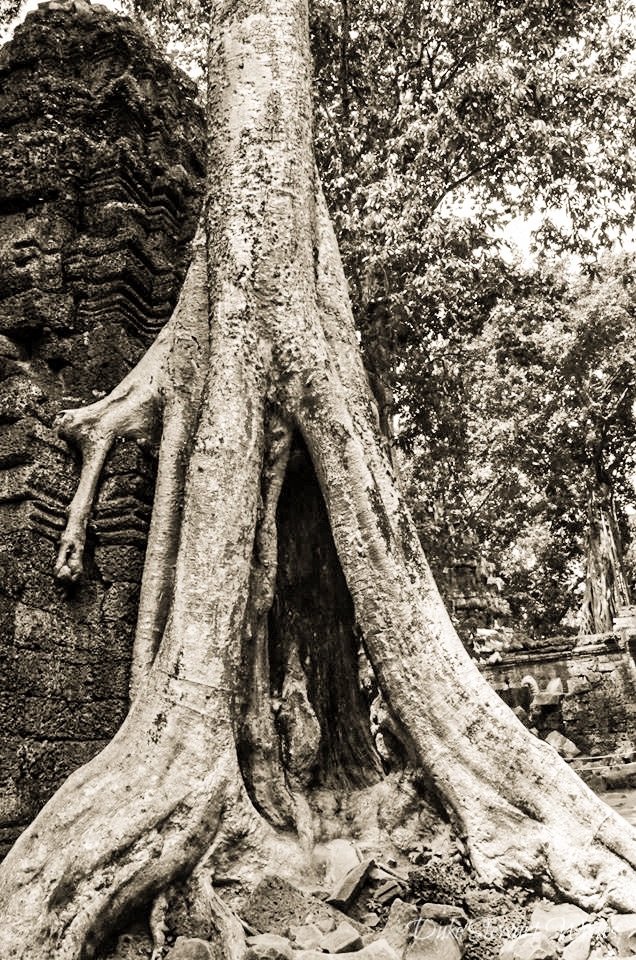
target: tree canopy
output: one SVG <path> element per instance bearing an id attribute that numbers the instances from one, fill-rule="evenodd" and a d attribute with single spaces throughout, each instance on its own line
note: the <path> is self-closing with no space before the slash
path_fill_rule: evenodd
<path id="1" fill-rule="evenodd" d="M 514 611 L 528 626 L 553 632 L 576 605 L 588 507 L 583 493 L 593 444 L 602 443 L 604 465 L 615 458 L 609 447 L 621 446 L 614 472 L 622 505 L 633 495 L 629 481 L 631 332 L 629 260 L 598 266 L 599 256 L 632 227 L 635 157 L 630 132 L 633 126 L 634 12 L 632 3 L 505 4 L 392 2 L 373 4 L 343 2 L 314 5 L 314 48 L 317 61 L 317 150 L 353 294 L 354 309 L 374 387 L 387 415 L 399 413 L 398 443 L 417 454 L 410 465 L 411 495 L 429 555 L 443 584 L 445 568 L 467 534 L 476 538 L 510 581 Z M 538 261 L 531 270 L 506 250 L 504 228 L 511 217 L 542 214 L 534 240 Z M 570 280 L 560 261 L 570 255 L 591 279 Z M 531 560 L 518 542 L 516 567 L 511 561 L 512 533 L 532 539 Z M 607 415 L 612 420 L 611 438 L 599 439 Z M 519 460 L 526 464 L 522 478 L 508 468 Z M 593 309 L 598 298 L 610 309 Z"/>
<path id="2" fill-rule="evenodd" d="M 594 500 L 605 487 L 615 501 L 617 535 L 626 547 L 630 537 L 629 515 L 634 499 L 634 379 L 635 349 L 634 256 L 620 255 L 600 260 L 595 276 L 569 275 L 551 263 L 509 276 L 480 332 L 467 344 L 461 344 L 446 367 L 458 388 L 457 417 L 448 416 L 454 432 L 443 428 L 438 442 L 430 432 L 417 439 L 409 472 L 413 499 L 422 505 L 418 522 L 444 582 L 444 567 L 466 541 L 474 538 L 508 581 L 506 594 L 513 607 L 513 620 L 531 631 L 551 633 L 575 624 L 583 602 L 586 546 Z"/>
<path id="3" fill-rule="evenodd" d="M 615 328 L 583 334 L 594 297 L 610 301 L 619 287 L 627 297 L 628 282 L 608 280 L 608 264 L 597 268 L 599 288 L 566 279 L 557 258 L 574 254 L 583 269 L 594 268 L 603 251 L 633 227 L 636 154 L 633 143 L 636 12 L 633 0 L 491 3 L 480 0 L 315 0 L 311 6 L 316 158 L 340 246 L 366 362 L 385 427 L 413 460 L 411 496 L 428 550 L 440 579 L 458 540 L 468 530 L 512 578 L 509 594 L 529 597 L 514 609 L 540 629 L 553 629 L 576 601 L 576 561 L 581 558 L 587 509 L 570 488 L 581 484 L 592 449 L 581 442 L 582 423 L 601 430 L 599 404 L 616 402 L 615 387 L 624 382 L 629 360 L 614 376 L 602 351 L 610 342 L 627 349 L 630 335 L 619 338 L 627 307 L 615 303 Z M 209 0 L 132 0 L 123 6 L 144 22 L 177 63 L 204 76 Z M 510 255 L 504 230 L 513 218 L 539 214 L 541 226 L 533 239 L 541 264 L 530 271 Z M 498 548 L 513 531 L 532 539 L 533 575 Z M 631 496 L 628 452 L 622 452 L 617 481 L 619 515 Z M 579 333 L 556 334 L 564 311 L 576 314 L 575 298 L 581 297 Z M 501 466 L 501 457 L 525 462 L 523 481 Z M 626 426 L 631 395 L 628 387 L 613 417 Z M 15 0 L 1 0 L 0 17 L 5 24 L 19 8 Z M 539 353 L 521 375 L 521 353 L 539 349 Z M 568 370 L 553 370 L 561 349 L 567 350 Z M 479 397 L 476 392 L 479 377 L 494 378 Z M 534 501 L 523 507 L 531 483 Z M 603 439 L 604 465 L 611 456 Z M 545 515 L 536 505 L 550 503 Z"/>

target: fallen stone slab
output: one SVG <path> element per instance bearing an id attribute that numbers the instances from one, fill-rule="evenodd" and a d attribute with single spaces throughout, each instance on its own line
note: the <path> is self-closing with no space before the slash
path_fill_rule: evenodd
<path id="1" fill-rule="evenodd" d="M 620 957 L 627 957 L 636 955 L 636 914 L 623 914 L 621 915 L 613 915 L 608 918 L 608 935 L 610 942 L 616 949 Z"/>
<path id="2" fill-rule="evenodd" d="M 323 938 L 328 931 L 324 931 L 316 924 L 310 923 L 297 926 L 291 926 L 289 929 L 289 935 L 292 941 L 292 946 L 294 950 L 311 950 L 318 949 Z"/>
<path id="3" fill-rule="evenodd" d="M 215 960 L 215 955 L 212 944 L 202 939 L 179 936 L 175 943 L 166 956 L 166 960 Z"/>
<path id="4" fill-rule="evenodd" d="M 389 880 L 397 879 L 392 871 L 390 872 L 380 866 L 375 866 L 369 871 L 368 878 L 378 882 L 385 882 Z"/>
<path id="5" fill-rule="evenodd" d="M 464 950 L 464 931 L 462 927 L 447 924 L 443 925 L 433 920 L 419 918 L 409 931 L 412 937 L 403 955 L 404 960 L 461 960 Z"/>
<path id="6" fill-rule="evenodd" d="M 354 901 L 365 882 L 370 872 L 375 866 L 374 860 L 370 859 L 358 864 L 355 868 L 349 870 L 341 881 L 328 897 L 327 902 L 331 905 L 339 909 L 346 911 Z"/>
<path id="7" fill-rule="evenodd" d="M 246 941 L 248 947 L 246 955 L 246 960 L 292 960 L 293 953 L 291 945 L 288 939 L 274 934 L 266 933 L 257 936 L 248 938 Z"/>
<path id="8" fill-rule="evenodd" d="M 509 941 L 502 946 L 500 953 L 500 960 L 554 960 L 558 955 L 558 947 L 556 943 L 540 931 L 534 931 Z"/>
<path id="9" fill-rule="evenodd" d="M 570 930 L 574 930 L 593 921 L 594 917 L 574 904 L 564 903 L 560 904 L 554 904 L 538 905 L 533 911 L 530 924 L 531 929 L 555 936 Z"/>
<path id="10" fill-rule="evenodd" d="M 362 938 L 358 930 L 346 921 L 343 921 L 331 932 L 324 935 L 320 942 L 320 947 L 323 951 L 334 954 L 339 954 L 359 951 L 363 946 Z"/>
<path id="11" fill-rule="evenodd" d="M 406 876 L 397 869 L 397 864 L 390 859 L 385 862 L 378 861 L 377 866 L 378 868 L 407 886 L 408 886 L 408 877 Z M 424 849 L 429 850 L 429 846 L 423 846 Z"/>
<path id="12" fill-rule="evenodd" d="M 584 926 L 574 939 L 564 947 L 562 955 L 562 960 L 588 960 L 591 952 L 592 941 L 595 933 L 595 929 L 593 925 Z"/>
<path id="13" fill-rule="evenodd" d="M 402 893 L 404 888 L 397 880 L 388 880 L 381 887 L 376 890 L 373 896 L 376 901 L 381 904 L 386 905 L 390 903 Z"/>

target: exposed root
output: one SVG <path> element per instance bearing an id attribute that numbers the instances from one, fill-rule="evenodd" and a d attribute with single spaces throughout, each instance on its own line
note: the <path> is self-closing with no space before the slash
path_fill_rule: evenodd
<path id="1" fill-rule="evenodd" d="M 149 442 L 156 440 L 160 416 L 167 413 L 167 422 L 174 415 L 178 424 L 174 441 L 183 444 L 192 429 L 194 401 L 200 398 L 205 356 L 207 352 L 207 301 L 204 232 L 200 225 L 193 247 L 193 257 L 175 312 L 141 360 L 109 395 L 86 407 L 61 411 L 56 422 L 59 433 L 81 452 L 82 464 L 78 487 L 69 508 L 66 527 L 62 535 L 54 573 L 60 581 L 74 583 L 82 573 L 87 527 L 93 509 L 101 473 L 110 449 L 117 438 L 126 438 Z M 179 452 L 172 443 L 170 454 L 174 458 Z"/>
<path id="2" fill-rule="evenodd" d="M 243 960 L 246 950 L 245 935 L 241 921 L 214 889 L 213 877 L 206 857 L 194 869 L 186 882 L 171 886 L 161 892 L 155 899 L 151 910 L 149 923 L 152 940 L 151 960 L 162 960 L 169 930 L 173 936 L 186 935 L 213 942 L 218 946 L 218 955 L 227 960 Z M 170 930 L 170 916 L 174 914 L 177 902 L 186 910 L 182 928 Z"/>
<path id="3" fill-rule="evenodd" d="M 149 924 L 153 948 L 150 960 L 162 960 L 163 952 L 166 942 L 166 935 L 167 929 L 166 918 L 169 902 L 167 891 L 165 889 L 160 891 L 154 900 L 150 913 L 149 920 Z"/>
<path id="4" fill-rule="evenodd" d="M 225 960 L 243 960 L 246 951 L 245 934 L 241 922 L 237 916 L 214 890 L 211 879 L 205 870 L 201 869 L 194 872 L 191 882 L 195 884 L 198 890 L 200 899 L 205 902 L 209 912 L 211 924 L 215 930 L 222 949 Z"/>
<path id="5" fill-rule="evenodd" d="M 207 287 L 207 268 L 203 231 L 200 227 L 194 242 L 193 256 L 173 319 L 172 346 L 161 369 L 163 430 L 161 437 L 153 507 L 145 558 L 131 671 L 130 696 L 132 701 L 155 658 L 168 617 L 173 587 L 185 493 L 186 474 L 196 431 L 207 373 L 209 354 L 209 309 Z"/>
<path id="6" fill-rule="evenodd" d="M 121 437 L 150 440 L 154 433 L 159 403 L 159 391 L 146 382 L 139 383 L 137 379 L 138 367 L 115 390 L 106 398 L 85 408 L 63 411 L 58 417 L 56 423 L 59 433 L 81 451 L 82 465 L 78 487 L 69 508 L 67 523 L 61 538 L 55 569 L 57 580 L 74 583 L 82 573 L 87 526 L 93 507 L 100 476 L 107 456 L 116 438 Z"/>
<path id="7" fill-rule="evenodd" d="M 282 693 L 282 703 L 278 719 L 283 739 L 283 749 L 288 782 L 294 803 L 295 814 L 294 818 L 302 849 L 310 856 L 315 842 L 310 808 L 305 793 L 318 759 L 321 736 L 320 724 L 310 703 L 307 691 L 307 679 L 300 662 L 297 644 L 291 644 L 289 651 Z"/>
<path id="8" fill-rule="evenodd" d="M 262 498 L 261 514 L 256 533 L 246 620 L 242 640 L 243 647 L 242 670 L 246 677 L 244 702 L 239 723 L 239 752 L 243 772 L 254 803 L 271 824 L 281 827 L 291 826 L 294 819 L 293 802 L 286 782 L 270 689 L 271 685 L 268 640 L 268 616 L 274 595 L 277 567 L 277 544 L 276 511 L 288 461 L 291 442 L 291 429 L 280 417 L 271 413 L 268 424 L 268 438 L 261 478 Z"/>

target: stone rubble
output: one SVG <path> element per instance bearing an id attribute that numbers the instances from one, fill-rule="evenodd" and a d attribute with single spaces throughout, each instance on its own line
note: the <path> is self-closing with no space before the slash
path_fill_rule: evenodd
<path id="1" fill-rule="evenodd" d="M 328 955 L 343 960 L 614 960 L 618 957 L 636 957 L 636 915 L 595 914 L 570 903 L 554 903 L 518 886 L 503 890 L 481 885 L 455 864 L 438 858 L 410 874 L 408 887 L 397 882 L 401 892 L 387 905 L 378 904 L 378 891 L 390 881 L 369 857 L 339 878 L 338 883 L 351 882 L 350 873 L 356 873 L 356 895 L 347 898 L 347 909 L 337 909 L 325 900 L 332 899 L 333 890 L 321 899 L 278 876 L 266 876 L 240 906 L 241 923 L 255 934 L 247 936 L 245 960 L 327 960 Z M 162 960 L 218 960 L 220 944 L 173 931 L 161 955 Z M 137 936 L 119 937 L 119 949 L 100 960 L 135 960 L 148 957 Z"/>
<path id="2" fill-rule="evenodd" d="M 289 931 L 294 949 L 303 950 L 313 950 L 318 949 L 325 935 L 328 931 L 322 931 L 317 924 L 311 923 L 297 926 L 290 926 Z"/>
<path id="3" fill-rule="evenodd" d="M 570 903 L 554 903 L 555 893 L 544 886 L 541 896 L 529 887 L 488 885 L 476 879 L 466 866 L 438 854 L 420 868 L 408 870 L 409 850 L 404 851 L 401 861 L 386 866 L 377 849 L 357 849 L 358 863 L 348 870 L 335 870 L 328 857 L 321 856 L 320 871 L 307 886 L 297 885 L 279 875 L 266 875 L 253 890 L 239 890 L 223 897 L 240 919 L 247 934 L 245 960 L 328 960 L 329 955 L 340 960 L 614 960 L 618 957 L 636 957 L 636 915 L 615 915 L 606 909 L 597 914 Z M 166 947 L 153 960 L 204 960 L 221 958 L 221 942 L 206 944 L 211 953 L 204 953 L 195 937 L 207 934 L 174 927 L 168 930 Z M 150 960 L 151 946 L 145 952 L 136 938 L 129 948 L 99 956 L 98 960 Z M 336 909 L 331 902 L 336 888 L 351 881 L 350 873 L 357 874 L 355 897 L 347 897 L 347 909 Z M 400 886 L 400 894 L 385 905 L 378 902 L 378 893 L 390 880 Z M 352 862 L 339 854 L 345 846 L 324 843 L 340 865 Z M 316 889 L 326 887 L 321 896 L 316 896 Z"/>
<path id="4" fill-rule="evenodd" d="M 545 933 L 550 936 L 556 936 L 565 931 L 579 928 L 593 919 L 589 913 L 570 903 L 539 905 L 532 912 L 531 923 L 532 929 Z"/>
<path id="5" fill-rule="evenodd" d="M 381 931 L 381 935 L 399 955 L 403 957 L 410 942 L 416 938 L 419 913 L 416 905 L 405 902 L 397 898 L 392 904 L 383 930 Z"/>
<path id="6" fill-rule="evenodd" d="M 208 942 L 198 938 L 182 937 L 178 937 L 173 948 L 169 952 L 167 956 L 167 960 L 215 960 L 215 957 L 212 945 Z"/>
<path id="7" fill-rule="evenodd" d="M 246 955 L 246 960 L 292 960 L 293 954 L 291 944 L 287 938 L 273 934 L 266 933 L 251 937 L 246 940 L 248 947 Z"/>
<path id="8" fill-rule="evenodd" d="M 400 955 L 390 946 L 386 940 L 382 938 L 378 938 L 357 951 L 338 954 L 340 960 L 400 960 Z M 301 951 L 294 954 L 294 960 L 325 960 L 330 955 L 320 951 Z"/>
<path id="9" fill-rule="evenodd" d="M 324 935 L 320 943 L 321 950 L 328 953 L 337 954 L 347 953 L 360 950 L 363 946 L 363 942 L 360 934 L 349 922 L 344 921 L 339 924 L 334 931 Z"/>
<path id="10" fill-rule="evenodd" d="M 543 933 L 539 931 L 535 931 L 520 936 L 505 944 L 500 953 L 500 960 L 554 960 L 558 955 L 558 947 L 555 941 L 549 938 Z"/>
<path id="11" fill-rule="evenodd" d="M 562 955 L 563 960 L 588 960 L 591 952 L 592 941 L 595 933 L 594 929 L 591 925 L 585 927 L 570 943 L 565 946 Z"/>
<path id="12" fill-rule="evenodd" d="M 413 940 L 408 944 L 403 956 L 404 960 L 460 960 L 463 955 L 463 948 L 464 940 L 462 931 L 455 926 L 438 924 L 433 920 L 422 920 L 417 926 Z"/>
<path id="13" fill-rule="evenodd" d="M 609 931 L 609 939 L 613 946 L 616 947 L 619 956 L 623 957 L 627 957 L 636 955 L 636 914 L 626 914 L 611 916 L 608 921 Z"/>

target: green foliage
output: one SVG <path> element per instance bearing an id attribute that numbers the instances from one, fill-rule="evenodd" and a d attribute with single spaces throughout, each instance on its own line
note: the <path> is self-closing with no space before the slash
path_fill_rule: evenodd
<path id="1" fill-rule="evenodd" d="M 636 157 L 633 141 L 635 11 L 631 2 L 521 2 L 512 4 L 442 0 L 314 0 L 312 21 L 316 64 L 316 141 L 318 160 L 337 231 L 372 384 L 386 416 L 398 413 L 397 440 L 406 451 L 411 500 L 430 560 L 443 584 L 448 564 L 476 539 L 507 575 L 515 614 L 530 627 L 550 631 L 577 605 L 586 514 L 585 487 L 591 453 L 581 434 L 598 429 L 604 383 L 613 399 L 627 367 L 612 380 L 598 354 L 605 336 L 617 343 L 622 316 L 615 315 L 617 328 L 573 335 L 559 330 L 560 316 L 580 296 L 595 297 L 545 268 L 529 273 L 510 263 L 502 239 L 502 227 L 514 216 L 539 211 L 547 213 L 535 244 L 544 257 L 572 252 L 587 266 L 594 263 L 603 247 L 633 224 Z M 563 381 L 541 391 L 543 379 L 563 357 L 569 355 Z M 603 464 L 610 468 L 616 437 L 604 449 Z M 555 209 L 566 214 L 567 230 L 551 214 Z M 604 372 L 597 382 L 590 371 L 599 361 Z M 628 408 L 627 394 L 616 416 Z M 615 484 L 625 486 L 620 469 Z"/>
<path id="2" fill-rule="evenodd" d="M 631 358 L 621 366 L 610 354 L 631 356 L 631 264 L 600 268 L 600 280 L 574 282 L 547 265 L 529 272 L 510 262 L 501 228 L 516 215 L 546 214 L 535 242 L 541 255 L 573 253 L 587 266 L 595 263 L 601 250 L 634 223 L 636 3 L 628 0 L 310 0 L 314 68 L 317 161 L 339 239 L 366 361 L 384 421 L 397 424 L 396 440 L 405 452 L 413 507 L 431 559 L 440 577 L 465 540 L 478 540 L 507 573 L 518 616 L 539 627 L 554 626 L 575 602 L 585 519 L 583 489 L 596 470 L 609 472 L 620 503 L 630 501 Z M 204 80 L 207 24 L 214 0 L 121 0 L 132 15 L 144 23 L 174 61 Z M 0 0 L 0 24 L 14 16 L 15 0 Z"/>
<path id="3" fill-rule="evenodd" d="M 440 569 L 461 551 L 463 543 L 477 539 L 481 549 L 507 578 L 507 593 L 516 619 L 532 631 L 555 632 L 566 616 L 570 623 L 581 602 L 585 541 L 591 496 L 603 486 L 614 492 L 625 543 L 631 536 L 626 514 L 634 502 L 636 373 L 636 256 L 603 257 L 593 276 L 568 275 L 553 264 L 522 271 L 501 293 L 481 331 L 462 351 L 461 373 L 460 452 L 444 450 L 426 435 L 417 442 L 410 470 L 414 496 L 421 505 L 419 519 L 425 539 L 432 543 L 432 554 Z"/>
<path id="4" fill-rule="evenodd" d="M 547 226 L 541 242 L 593 254 L 612 231 L 632 223 L 634 212 L 631 194 L 636 166 L 633 144 L 634 110 L 632 54 L 636 27 L 629 2 L 553 2 L 534 0 L 512 4 L 445 0 L 314 0 L 313 29 L 316 66 L 317 152 L 352 288 L 360 325 L 376 351 L 380 339 L 390 355 L 395 333 L 406 321 L 419 330 L 427 298 L 435 297 L 435 273 L 454 252 L 458 231 L 472 234 L 464 249 L 493 246 L 496 229 L 513 215 L 556 206 L 572 214 L 572 229 L 566 235 Z M 468 223 L 456 224 L 457 204 L 465 203 Z M 384 335 L 373 329 L 379 311 Z"/>

